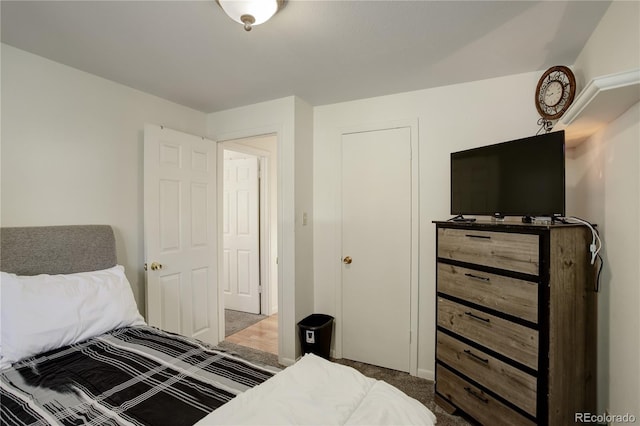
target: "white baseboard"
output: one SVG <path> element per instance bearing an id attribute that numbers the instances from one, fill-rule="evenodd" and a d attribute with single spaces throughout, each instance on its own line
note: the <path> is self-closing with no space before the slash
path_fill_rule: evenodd
<path id="1" fill-rule="evenodd" d="M 421 369 L 419 368 L 417 372 L 417 377 L 433 381 L 435 380 L 435 373 L 433 370 Z"/>
<path id="2" fill-rule="evenodd" d="M 293 365 L 295 362 L 296 361 L 288 358 L 279 357 L 278 360 L 279 363 L 287 367 Z"/>

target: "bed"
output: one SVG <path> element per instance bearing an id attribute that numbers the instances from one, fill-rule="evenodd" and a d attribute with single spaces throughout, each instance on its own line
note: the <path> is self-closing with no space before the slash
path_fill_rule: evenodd
<path id="1" fill-rule="evenodd" d="M 138 312 L 124 268 L 117 264 L 113 230 L 107 224 L 45 227 L 7 228 L 0 230 L 1 309 L 0 316 L 0 424 L 5 425 L 89 424 L 100 425 L 338 424 L 435 424 L 435 416 L 422 404 L 386 383 L 366 377 L 353 369 L 307 354 L 292 366 L 283 370 L 249 361 L 232 352 L 189 338 L 148 326 Z"/>

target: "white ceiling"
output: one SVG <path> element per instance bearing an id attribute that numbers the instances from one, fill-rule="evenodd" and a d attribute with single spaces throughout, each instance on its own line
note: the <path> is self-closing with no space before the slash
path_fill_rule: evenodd
<path id="1" fill-rule="evenodd" d="M 335 0 L 331 1 L 293 0 L 270 21 L 248 32 L 225 15 L 214 1 L 1 1 L 1 42 L 207 113 L 293 95 L 298 96 L 315 106 L 539 70 L 555 65 L 572 65 L 611 1 L 415 1 Z"/>

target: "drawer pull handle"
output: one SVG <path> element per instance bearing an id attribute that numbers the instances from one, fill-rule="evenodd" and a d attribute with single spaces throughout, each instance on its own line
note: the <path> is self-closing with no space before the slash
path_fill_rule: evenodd
<path id="1" fill-rule="evenodd" d="M 480 235 L 466 234 L 465 235 L 465 236 L 470 238 L 487 239 L 491 239 L 491 236 Z"/>
<path id="2" fill-rule="evenodd" d="M 488 318 L 483 318 L 474 314 L 471 312 L 465 312 L 465 316 L 466 315 L 474 319 L 475 319 L 488 323 L 490 323 L 490 319 Z"/>
<path id="3" fill-rule="evenodd" d="M 479 400 L 486 404 L 490 403 L 489 402 L 489 400 L 480 395 L 470 388 L 468 387 L 464 387 L 465 391 Z"/>
<path id="4" fill-rule="evenodd" d="M 475 279 L 487 282 L 491 281 L 489 277 L 484 277 L 476 275 L 469 273 L 465 273 L 465 276 Z"/>
<path id="5" fill-rule="evenodd" d="M 468 355 L 474 359 L 488 365 L 489 363 L 489 359 L 486 359 L 479 356 L 470 351 L 465 349 L 464 352 L 464 353 Z"/>

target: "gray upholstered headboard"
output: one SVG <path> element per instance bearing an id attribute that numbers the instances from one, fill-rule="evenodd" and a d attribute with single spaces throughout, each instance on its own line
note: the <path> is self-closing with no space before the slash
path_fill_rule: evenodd
<path id="1" fill-rule="evenodd" d="M 0 228 L 0 270 L 21 275 L 54 274 L 65 274 L 106 269 L 116 265 L 115 237 L 111 226 L 105 225 L 73 225 L 69 226 L 13 227 Z"/>

